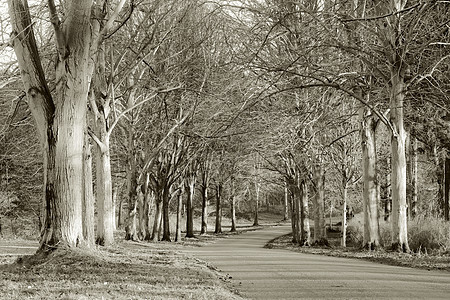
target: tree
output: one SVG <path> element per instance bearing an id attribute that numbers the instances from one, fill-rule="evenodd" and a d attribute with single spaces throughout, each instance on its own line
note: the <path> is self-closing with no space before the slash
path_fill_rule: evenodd
<path id="1" fill-rule="evenodd" d="M 83 152 L 86 112 L 89 88 L 94 68 L 91 58 L 96 55 L 98 47 L 103 41 L 104 36 L 108 33 L 125 1 L 121 1 L 116 10 L 103 26 L 98 22 L 106 16 L 102 3 L 94 3 L 89 0 L 67 2 L 65 7 L 57 7 L 53 1 L 49 1 L 49 19 L 53 27 L 57 57 L 55 64 L 55 80 L 53 93 L 51 91 L 42 66 L 34 33 L 29 9 L 27 1 L 11 0 L 8 3 L 13 33 L 12 41 L 22 75 L 22 79 L 27 96 L 29 106 L 35 120 L 44 157 L 44 165 L 45 213 L 39 251 L 44 251 L 66 246 L 75 247 L 85 244 L 82 230 L 83 216 L 82 204 L 84 195 L 83 166 Z M 60 13 L 66 15 L 64 19 L 59 18 Z"/>
<path id="2" fill-rule="evenodd" d="M 185 190 L 187 195 L 186 208 L 186 237 L 190 238 L 194 237 L 194 227 L 193 223 L 194 219 L 194 205 L 193 200 L 194 202 L 195 183 L 197 178 L 197 174 L 198 168 L 197 161 L 193 161 L 192 160 L 184 178 L 185 183 Z"/>
<path id="3" fill-rule="evenodd" d="M 370 250 L 374 250 L 380 246 L 379 218 L 378 213 L 379 190 L 378 185 L 376 165 L 376 140 L 375 136 L 377 123 L 372 113 L 365 108 L 361 108 L 361 113 L 360 111 L 362 121 L 361 128 L 362 163 L 363 175 L 363 192 L 364 214 L 364 238 L 363 243 L 366 248 Z"/>
<path id="4" fill-rule="evenodd" d="M 202 201 L 201 229 L 200 234 L 207 234 L 208 211 L 208 207 L 210 202 L 208 196 L 208 191 L 210 182 L 211 164 L 212 160 L 211 149 L 207 148 L 203 157 L 201 157 L 199 164 L 200 182 L 199 183 Z"/>

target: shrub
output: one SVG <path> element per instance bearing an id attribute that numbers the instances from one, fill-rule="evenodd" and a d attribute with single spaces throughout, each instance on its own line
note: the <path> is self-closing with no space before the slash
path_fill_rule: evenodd
<path id="1" fill-rule="evenodd" d="M 392 242 L 392 236 L 391 223 L 387 222 L 383 220 L 380 220 L 380 225 L 379 223 L 380 229 L 380 242 L 381 246 L 387 248 L 391 246 Z"/>
<path id="2" fill-rule="evenodd" d="M 437 252 L 446 253 L 450 252 L 450 223 L 438 218 L 419 216 L 408 222 L 408 241 L 411 250 L 417 253 L 420 252 L 430 253 Z M 363 214 L 358 214 L 351 220 L 349 222 L 347 229 L 347 240 L 349 244 L 351 243 L 358 247 L 363 246 L 364 231 Z M 392 242 L 391 237 L 391 223 L 380 220 L 380 245 L 388 249 L 390 247 Z"/>
<path id="3" fill-rule="evenodd" d="M 408 222 L 408 238 L 410 249 L 415 252 L 423 252 L 427 253 L 439 251 L 448 251 L 450 248 L 450 223 L 444 221 L 444 220 L 432 217 L 425 218 L 420 216 Z"/>
<path id="4" fill-rule="evenodd" d="M 350 220 L 349 221 L 347 227 L 346 236 L 348 245 L 352 244 L 357 247 L 362 247 L 363 245 L 364 229 L 364 223 L 363 214 L 361 213 L 356 215 Z"/>

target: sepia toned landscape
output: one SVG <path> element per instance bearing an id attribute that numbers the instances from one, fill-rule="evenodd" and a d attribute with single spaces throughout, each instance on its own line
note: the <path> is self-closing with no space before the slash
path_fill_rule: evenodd
<path id="1" fill-rule="evenodd" d="M 450 288 L 450 2 L 436 0 L 398 0 L 382 1 L 304 0 L 168 1 L 152 0 L 7 0 L 0 2 L 0 299 L 447 299 Z"/>

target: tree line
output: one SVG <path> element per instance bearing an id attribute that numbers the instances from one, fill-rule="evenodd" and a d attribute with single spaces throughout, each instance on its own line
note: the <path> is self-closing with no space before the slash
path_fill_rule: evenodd
<path id="1" fill-rule="evenodd" d="M 420 202 L 418 157 L 431 156 L 433 179 L 421 185 L 437 186 L 432 213 L 448 220 L 448 160 L 448 75 L 449 43 L 448 4 L 441 1 L 384 1 L 373 3 L 362 1 L 186 1 L 70 1 L 28 5 L 26 0 L 9 0 L 7 26 L 12 33 L 10 42 L 16 57 L 4 70 L 4 89 L 23 90 L 23 96 L 15 98 L 12 105 L 31 112 L 42 155 L 43 196 L 38 209 L 41 222 L 40 252 L 62 247 L 112 245 L 116 223 L 124 226 L 126 240 L 181 240 L 183 202 L 186 210 L 186 237 L 193 237 L 196 189 L 201 200 L 201 233 L 207 232 L 209 200 L 215 201 L 215 233 L 220 233 L 224 201 L 229 209 L 232 231 L 236 229 L 236 209 L 242 200 L 252 212 L 256 226 L 263 196 L 281 201 L 285 218 L 291 218 L 293 242 L 303 245 L 326 242 L 325 213 L 341 212 L 344 247 L 347 207 L 359 205 L 364 215 L 364 246 L 371 250 L 380 247 L 379 221 L 382 215 L 392 223 L 392 248 L 409 252 L 407 221 L 426 210 Z M 3 117 L 2 148 L 8 149 L 7 133 L 20 115 L 11 108 Z M 175 236 L 171 233 L 170 216 L 176 214 Z M 19 87 L 16 80 L 20 74 L 23 86 Z M 26 98 L 27 108 L 19 104 Z M 314 222 L 313 237 L 309 222 Z"/>

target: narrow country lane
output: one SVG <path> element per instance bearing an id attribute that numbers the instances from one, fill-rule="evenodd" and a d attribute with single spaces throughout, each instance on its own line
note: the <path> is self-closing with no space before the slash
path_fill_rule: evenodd
<path id="1" fill-rule="evenodd" d="M 263 248 L 267 241 L 279 236 L 290 232 L 290 226 L 284 225 L 246 233 L 218 241 L 206 246 L 184 251 L 188 254 L 209 262 L 221 271 L 230 275 L 234 287 L 245 297 L 253 299 L 387 299 L 450 299 L 450 274 L 446 272 L 422 270 L 377 264 L 360 260 L 340 258 L 308 254 L 297 253 L 285 250 Z"/>

